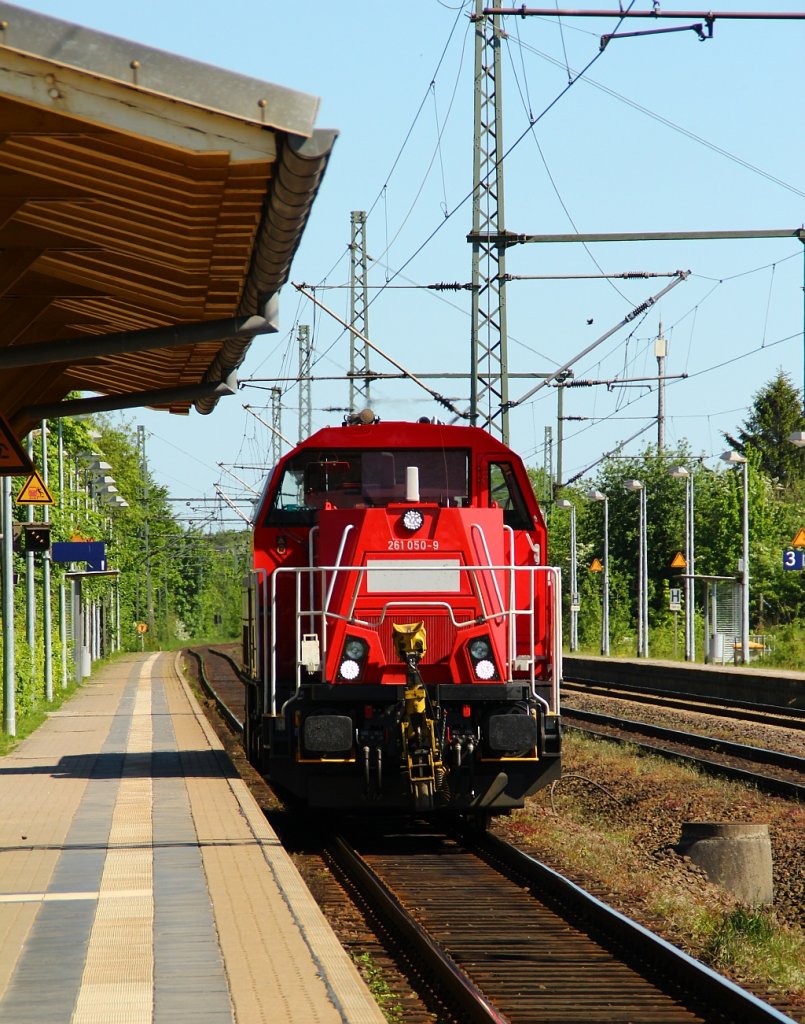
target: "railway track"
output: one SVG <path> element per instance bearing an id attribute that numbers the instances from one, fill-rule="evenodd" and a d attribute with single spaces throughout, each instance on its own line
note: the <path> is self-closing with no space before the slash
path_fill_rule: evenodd
<path id="1" fill-rule="evenodd" d="M 352 950 L 369 949 L 372 959 L 392 981 L 392 994 L 403 1009 L 405 1023 L 432 1020 L 525 1022 L 628 1021 L 792 1021 L 788 1016 L 741 989 L 604 904 L 548 868 L 495 837 L 448 836 L 422 831 L 333 839 L 321 855 L 313 850 L 306 877 L 323 891 L 319 900 L 338 918 L 349 918 L 339 933 Z M 212 648 L 197 654 L 201 677 L 218 703 L 229 703 L 229 728 L 237 731 L 244 693 L 235 661 Z M 364 906 L 357 916 L 353 903 Z"/>
<path id="2" fill-rule="evenodd" d="M 744 781 L 764 791 L 800 800 L 805 792 L 805 759 L 779 748 L 790 744 L 791 731 L 805 730 L 805 710 L 707 697 L 703 695 L 624 685 L 614 678 L 611 682 L 576 679 L 563 681 L 563 721 L 565 725 L 618 742 L 627 742 L 650 753 L 691 764 L 710 774 Z M 733 742 L 723 736 L 708 734 L 716 724 L 725 720 L 758 726 L 773 749 L 753 743 Z M 655 722 L 635 719 L 620 709 L 625 704 L 630 705 L 632 714 L 641 705 L 650 708 L 653 715 L 695 718 L 694 729 L 669 728 Z M 573 700 L 593 698 L 593 708 L 574 706 Z"/>
<path id="3" fill-rule="evenodd" d="M 333 839 L 328 852 L 415 957 L 460 1021 L 485 1023 L 507 1021 L 511 1024 L 567 1024 L 592 1021 L 735 1022 L 791 1021 L 788 1017 L 708 969 L 536 861 L 492 835 L 471 838 L 412 832 Z"/>
<path id="4" fill-rule="evenodd" d="M 690 732 L 666 728 L 649 723 L 627 719 L 617 715 L 611 715 L 565 707 L 562 712 L 563 724 L 614 741 L 630 743 L 649 753 L 692 764 L 709 773 L 746 782 L 766 791 L 792 799 L 801 799 L 805 794 L 805 759 L 779 751 L 745 745 Z M 758 769 L 757 765 L 764 765 L 763 771 Z M 650 743 L 640 739 L 655 741 Z"/>
<path id="5" fill-rule="evenodd" d="M 785 708 L 775 705 L 720 699 L 693 693 L 643 687 L 639 688 L 616 682 L 608 683 L 574 678 L 563 680 L 562 687 L 564 691 L 652 705 L 675 710 L 713 714 L 723 718 L 733 718 L 741 721 L 792 728 L 805 729 L 805 709 L 792 707 Z"/>

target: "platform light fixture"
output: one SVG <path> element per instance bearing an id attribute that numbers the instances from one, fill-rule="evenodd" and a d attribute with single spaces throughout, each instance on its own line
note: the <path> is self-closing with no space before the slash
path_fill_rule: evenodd
<path id="1" fill-rule="evenodd" d="M 695 588 L 694 578 L 695 573 L 694 534 L 694 482 L 692 473 L 683 464 L 669 468 L 669 475 L 676 479 L 684 479 L 686 487 L 685 494 L 685 559 L 686 563 L 685 588 L 685 660 L 695 661 L 695 621 L 694 610 Z"/>
<path id="2" fill-rule="evenodd" d="M 570 510 L 570 650 L 574 653 L 578 648 L 578 623 L 579 601 L 577 573 L 577 548 L 576 525 L 576 514 L 575 505 L 567 499 L 561 498 L 556 500 L 554 504 L 555 509 Z"/>
<path id="3" fill-rule="evenodd" d="M 649 652 L 648 633 L 648 582 L 647 559 L 647 523 L 646 490 L 642 481 L 634 479 L 627 479 L 622 484 L 627 491 L 637 492 L 639 496 L 639 541 L 638 564 L 638 634 L 637 651 L 638 657 L 648 657 Z"/>
<path id="4" fill-rule="evenodd" d="M 604 548 L 603 571 L 602 620 L 601 654 L 608 657 L 610 650 L 609 603 L 609 531 L 608 498 L 601 490 L 593 489 L 585 493 L 589 500 L 603 502 L 604 516 Z"/>
<path id="5" fill-rule="evenodd" d="M 743 469 L 742 533 L 741 586 L 741 659 L 743 664 L 749 664 L 749 514 L 748 491 L 748 459 L 732 449 L 721 454 L 721 459 L 727 463 L 734 466 L 741 465 Z"/>

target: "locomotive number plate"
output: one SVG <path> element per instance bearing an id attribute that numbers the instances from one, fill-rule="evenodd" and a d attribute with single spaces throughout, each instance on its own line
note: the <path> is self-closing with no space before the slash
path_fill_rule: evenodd
<path id="1" fill-rule="evenodd" d="M 391 539 L 387 541 L 389 551 L 435 551 L 439 550 L 439 540 L 407 538 L 409 539 Z"/>

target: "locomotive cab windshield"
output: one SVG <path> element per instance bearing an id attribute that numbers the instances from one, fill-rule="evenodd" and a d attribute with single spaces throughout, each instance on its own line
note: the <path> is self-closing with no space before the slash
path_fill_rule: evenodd
<path id="1" fill-rule="evenodd" d="M 360 450 L 343 449 L 335 451 L 303 451 L 286 463 L 265 520 L 266 526 L 314 522 L 314 512 L 327 506 L 334 508 L 364 508 L 379 507 L 406 500 L 407 470 L 415 466 L 418 470 L 421 500 L 445 506 L 461 507 L 469 503 L 469 452 L 462 450 L 407 449 L 403 450 Z"/>
<path id="2" fill-rule="evenodd" d="M 306 807 L 350 812 L 449 813 L 485 818 L 523 805 L 526 796 L 560 775 L 559 681 L 561 674 L 560 572 L 546 564 L 546 527 L 520 457 L 481 429 L 431 423 L 385 423 L 361 421 L 319 431 L 287 454 L 275 468 L 255 519 L 253 567 L 244 588 L 244 662 L 249 680 L 244 740 L 250 761 L 284 794 Z"/>

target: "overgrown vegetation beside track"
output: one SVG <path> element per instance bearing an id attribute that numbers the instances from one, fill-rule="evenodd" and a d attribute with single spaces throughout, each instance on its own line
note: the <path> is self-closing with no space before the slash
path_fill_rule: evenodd
<path id="1" fill-rule="evenodd" d="M 120 571 L 118 576 L 84 577 L 81 585 L 85 614 L 98 628 L 92 656 L 106 659 L 118 651 L 170 649 L 187 643 L 189 638 L 205 637 L 219 643 L 240 635 L 240 588 L 248 557 L 248 534 L 244 531 L 205 532 L 184 527 L 170 503 L 166 489 L 153 481 L 134 425 L 122 430 L 101 416 L 85 420 L 65 419 L 48 427 L 47 477 L 54 504 L 49 512 L 51 542 L 104 542 L 107 568 Z M 37 551 L 29 561 L 22 540 L 27 508 L 13 504 L 15 547 L 13 555 L 14 659 L 15 729 L 18 739 L 57 706 L 75 684 L 74 642 L 70 637 L 70 586 L 65 577 L 69 569 L 87 569 L 86 563 L 50 563 L 50 672 L 53 700 L 48 699 L 45 646 L 44 554 Z M 44 479 L 42 430 L 33 437 L 33 461 Z M 60 600 L 65 597 L 67 644 L 60 643 Z M 113 494 L 123 502 L 107 501 L 109 480 L 114 480 Z M 17 495 L 25 481 L 22 477 L 12 481 L 12 494 Z M 29 620 L 29 594 L 32 599 L 33 621 Z M 32 567 L 32 589 L 28 590 L 28 571 Z M 42 523 L 41 510 L 36 510 L 35 521 Z M 0 659 L 6 658 L 0 635 Z"/>
<path id="2" fill-rule="evenodd" d="M 495 823 L 495 830 L 624 912 L 740 984 L 779 1004 L 801 1006 L 805 1016 L 805 808 L 761 793 L 741 784 L 714 780 L 687 768 L 587 737 L 565 735 L 563 780 L 529 800 L 527 808 Z M 699 869 L 674 851 L 685 821 L 737 821 L 769 824 L 774 860 L 775 902 L 771 908 L 747 909 L 709 882 Z"/>
<path id="3" fill-rule="evenodd" d="M 588 500 L 587 493 L 592 487 L 608 497 L 610 612 L 610 648 L 612 655 L 633 656 L 636 650 L 637 612 L 638 517 L 635 498 L 624 489 L 625 480 L 640 479 L 646 490 L 650 652 L 657 658 L 684 658 L 684 616 L 669 609 L 670 587 L 682 588 L 682 570 L 670 568 L 674 556 L 685 552 L 685 482 L 670 475 L 672 467 L 684 465 L 692 482 L 696 574 L 738 578 L 742 547 L 742 475 L 715 459 L 718 470 L 712 470 L 713 456 L 695 453 L 684 441 L 675 449 L 658 450 L 650 445 L 634 459 L 619 455 L 603 460 L 592 475 L 558 490 L 553 497 L 566 498 L 575 506 L 579 592 L 578 632 L 582 652 L 600 653 L 602 574 L 589 571 L 594 558 L 603 560 L 603 502 Z M 750 556 L 750 634 L 763 636 L 768 649 L 760 665 L 805 670 L 805 588 L 803 571 L 786 571 L 782 555 L 805 525 L 805 450 L 788 443 L 790 433 L 805 430 L 802 395 L 782 369 L 756 393 L 743 426 L 733 435 L 725 434 L 721 447 L 733 449 L 748 460 L 748 521 Z M 535 490 L 544 501 L 549 520 L 549 560 L 563 568 L 565 621 L 569 615 L 570 515 L 550 505 L 551 489 L 536 473 Z M 698 658 L 702 659 L 704 584 L 696 585 Z"/>

